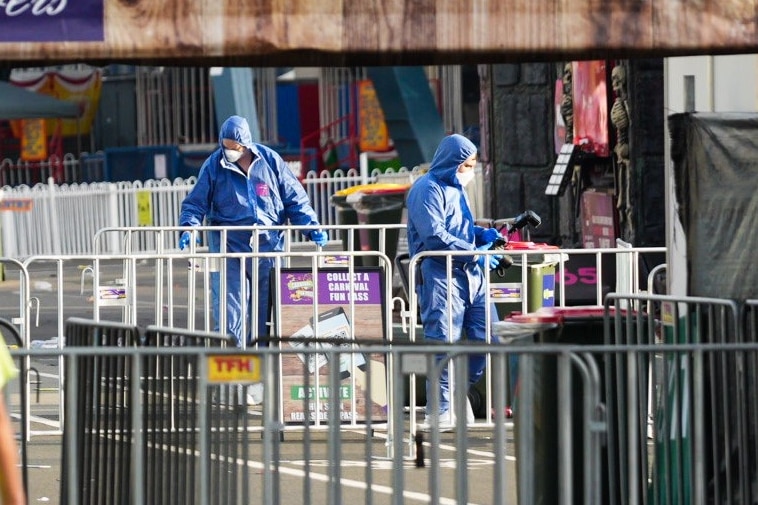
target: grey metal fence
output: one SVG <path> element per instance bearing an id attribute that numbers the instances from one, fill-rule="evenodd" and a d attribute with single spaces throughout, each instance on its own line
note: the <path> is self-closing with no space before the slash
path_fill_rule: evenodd
<path id="1" fill-rule="evenodd" d="M 524 325 L 524 340 L 488 346 L 366 342 L 355 348 L 276 345 L 245 351 L 203 345 L 191 332 L 175 329 L 139 330 L 103 322 L 71 322 L 72 342 L 79 323 L 86 343 L 94 340 L 114 345 L 67 346 L 60 350 L 13 350 L 14 355 L 38 359 L 43 353 L 62 357 L 68 364 L 67 405 L 78 414 L 66 418 L 64 495 L 73 503 L 248 503 L 253 500 L 265 503 L 505 503 L 666 504 L 753 503 L 755 499 L 755 424 L 751 418 L 756 390 L 753 364 L 758 354 L 750 313 L 756 305 L 713 299 L 610 293 L 603 311 L 538 327 Z M 435 384 L 442 366 L 455 365 L 455 381 L 465 376 L 468 355 L 486 352 L 497 389 L 493 402 L 494 415 L 467 424 L 462 421 L 447 429 L 434 421 L 426 428 L 410 422 L 424 413 L 407 405 L 410 375 L 418 372 Z M 397 407 L 386 418 L 369 409 L 361 422 L 344 422 L 341 415 L 354 407 L 338 392 L 351 393 L 338 367 L 326 365 L 319 379 L 302 366 L 302 394 L 294 399 L 305 412 L 322 412 L 309 422 L 281 421 L 280 400 L 294 392 L 279 380 L 282 360 L 289 356 L 307 364 L 309 355 L 324 354 L 326 363 L 338 363 L 357 352 L 383 355 L 387 363 L 387 388 Z M 518 398 L 513 421 L 505 417 L 503 393 L 510 357 L 519 355 Z M 248 405 L 234 393 L 257 379 L 266 382 L 262 405 Z M 460 420 L 465 419 L 466 390 L 454 389 L 453 406 Z M 98 494 L 84 501 L 82 495 L 96 489 Z"/>

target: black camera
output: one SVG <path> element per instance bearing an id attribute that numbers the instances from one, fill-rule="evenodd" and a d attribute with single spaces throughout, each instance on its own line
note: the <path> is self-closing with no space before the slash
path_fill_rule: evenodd
<path id="1" fill-rule="evenodd" d="M 506 229 L 506 236 L 529 225 L 536 228 L 541 225 L 541 219 L 533 210 L 528 210 L 513 218 L 504 220 L 500 230 Z M 511 255 L 503 254 L 496 269 L 496 271 L 500 277 L 505 277 L 505 270 L 512 266 L 514 261 Z M 504 237 L 495 240 L 489 250 L 505 250 L 508 240 Z"/>

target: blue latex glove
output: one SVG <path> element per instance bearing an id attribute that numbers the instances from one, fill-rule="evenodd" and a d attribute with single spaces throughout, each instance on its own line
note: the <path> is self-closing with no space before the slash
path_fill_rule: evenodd
<path id="1" fill-rule="evenodd" d="M 310 232 L 310 238 L 317 246 L 322 247 L 326 245 L 328 241 L 328 235 L 326 232 L 319 230 L 314 230 Z"/>
<path id="2" fill-rule="evenodd" d="M 477 261 L 477 262 L 484 271 L 485 267 L 485 262 L 489 262 L 489 267 L 491 271 L 497 268 L 499 263 L 502 258 L 502 255 L 479 255 Z M 489 250 L 493 243 L 491 242 L 478 247 L 477 246 L 477 250 L 484 251 Z"/>
<path id="3" fill-rule="evenodd" d="M 488 228 L 483 231 L 479 237 L 481 241 L 491 243 L 500 238 L 504 238 L 500 232 L 495 228 Z"/>
<path id="4" fill-rule="evenodd" d="M 189 231 L 184 231 L 181 236 L 178 245 L 180 250 L 182 250 L 186 248 L 189 244 L 191 239 L 191 232 Z M 196 239 L 196 244 L 200 244 L 200 238 L 199 235 Z"/>

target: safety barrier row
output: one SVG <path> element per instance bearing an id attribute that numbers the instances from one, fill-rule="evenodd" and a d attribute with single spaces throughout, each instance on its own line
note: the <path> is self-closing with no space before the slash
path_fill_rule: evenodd
<path id="1" fill-rule="evenodd" d="M 289 346 L 286 339 L 271 347 L 245 350 L 208 346 L 193 333 L 170 329 L 144 332 L 108 322 L 72 320 L 67 330 L 72 342 L 98 342 L 103 345 L 67 346 L 61 350 L 25 349 L 12 351 L 18 359 L 52 356 L 67 362 L 67 416 L 61 490 L 68 503 L 248 503 L 252 500 L 268 503 L 406 503 L 417 501 L 472 503 L 543 503 L 674 504 L 751 503 L 757 499 L 754 485 L 758 472 L 754 456 L 757 430 L 754 420 L 758 342 L 753 326 L 755 304 L 704 298 L 609 293 L 602 315 L 582 322 L 567 320 L 538 327 L 525 325 L 523 339 L 502 345 L 455 344 L 442 346 L 405 342 L 365 342 L 356 347 Z M 504 414 L 505 394 L 494 394 L 493 415 L 469 425 L 461 421 L 446 429 L 434 420 L 422 430 L 417 409 L 367 410 L 360 422 L 344 422 L 342 415 L 354 407 L 340 367 L 327 365 L 320 375 L 301 368 L 304 395 L 291 399 L 305 412 L 315 412 L 310 422 L 302 421 L 296 433 L 281 418 L 282 398 L 291 396 L 292 388 L 283 387 L 279 372 L 289 358 L 304 363 L 323 354 L 327 363 L 338 364 L 360 352 L 382 356 L 387 366 L 387 393 L 395 405 L 408 405 L 411 374 L 420 373 L 436 387 L 442 366 L 454 365 L 453 380 L 464 380 L 469 355 L 486 354 L 498 393 L 509 387 L 508 364 L 518 356 L 517 401 L 512 422 Z M 261 406 L 245 406 L 233 392 L 263 378 L 266 385 Z M 453 407 L 459 420 L 466 419 L 466 389 L 453 389 Z M 233 363 L 235 373 L 213 375 Z M 121 501 L 125 483 L 129 482 L 129 501 Z M 505 331 L 505 326 L 495 323 L 493 332 Z M 311 381 L 319 377 L 323 382 L 318 389 Z"/>
<path id="2" fill-rule="evenodd" d="M 381 251 L 387 249 L 389 233 L 401 233 L 400 225 L 366 225 L 363 229 L 377 234 L 378 251 L 361 251 L 353 233 L 347 233 L 348 252 L 332 244 L 318 252 L 313 244 L 307 243 L 308 250 L 286 239 L 287 249 L 284 253 L 248 254 L 209 253 L 192 241 L 188 250 L 167 249 L 159 254 L 143 251 L 144 246 L 177 239 L 183 229 L 177 228 L 142 227 L 134 228 L 105 228 L 98 233 L 94 244 L 116 241 L 126 254 L 108 254 L 44 256 L 28 258 L 24 263 L 8 260 L 3 296 L 10 302 L 4 304 L 5 308 L 17 306 L 11 313 L 0 314 L 15 322 L 27 348 L 64 348 L 64 321 L 69 317 L 82 317 L 142 326 L 153 325 L 211 332 L 218 327 L 213 319 L 209 290 L 211 272 L 223 270 L 225 261 L 231 258 L 271 257 L 280 260 L 282 269 L 293 268 L 310 271 L 334 269 L 361 271 L 368 265 L 380 269 L 383 310 L 374 312 L 382 324 L 375 336 L 416 340 L 417 323 L 411 324 L 407 299 L 399 294 L 398 270 Z M 59 432 L 64 418 L 62 383 L 63 363 L 28 363 L 29 373 L 30 408 L 33 412 L 34 426 L 29 426 L 29 436 Z M 625 270 L 631 270 L 645 250 L 608 250 L 561 250 L 560 261 L 555 267 L 557 277 L 579 257 L 590 258 L 581 265 L 600 258 L 600 268 L 583 266 L 586 279 L 598 282 L 604 294 L 614 282 L 612 273 L 601 267 L 610 257 L 615 265 L 616 257 L 630 265 Z M 530 283 L 522 280 L 522 295 L 518 302 L 507 304 L 513 310 L 527 311 Z M 256 327 L 258 313 L 246 311 L 242 320 L 247 328 Z M 354 321 L 356 308 L 344 303 L 348 320 Z M 304 312 L 310 317 L 318 316 L 319 307 L 308 305 Z M 492 385 L 488 382 L 483 396 L 491 404 Z M 342 233 L 353 229 L 346 226 L 334 226 L 332 232 Z M 285 235 L 301 233 L 297 228 L 279 227 L 284 229 Z M 226 307 L 221 303 L 219 319 L 226 318 Z M 248 271 L 243 265 L 242 276 L 254 276 L 256 271 Z M 559 286 L 557 304 L 563 306 L 562 291 Z M 211 227 L 195 229 L 202 237 Z M 275 313 L 276 321 L 287 320 L 286 315 Z M 392 313 L 406 325 L 398 327 Z M 537 251 L 526 251 L 523 255 L 542 254 Z M 519 255 L 515 255 L 517 262 L 525 262 Z M 599 305 L 603 298 L 598 298 L 592 302 Z M 18 281 L 18 290 L 12 289 Z"/>
<path id="3" fill-rule="evenodd" d="M 65 340 L 63 323 L 67 317 L 77 316 L 143 326 L 150 325 L 211 331 L 217 327 L 212 314 L 209 288 L 211 271 L 225 272 L 225 262 L 231 259 L 273 258 L 278 262 L 275 272 L 277 290 L 281 290 L 281 280 L 292 269 L 302 272 L 334 271 L 329 262 L 336 253 L 327 251 L 315 251 L 291 253 L 217 254 L 195 251 L 193 246 L 189 254 L 174 250 L 160 255 L 136 252 L 128 255 L 108 255 L 30 258 L 19 268 L 27 278 L 19 304 L 23 317 L 16 318 L 26 347 L 63 349 Z M 339 284 L 339 292 L 343 295 L 350 290 L 357 262 L 370 259 L 376 266 L 370 267 L 371 285 L 354 286 L 358 291 L 374 290 L 376 299 L 368 315 L 348 296 L 342 297 L 337 305 L 342 306 L 347 319 L 353 323 L 351 338 L 371 319 L 373 338 L 382 338 L 392 333 L 391 308 L 392 270 L 388 259 L 379 252 L 340 252 L 341 257 L 353 258 L 352 265 L 344 265 Z M 63 382 L 63 363 L 48 367 L 34 367 L 42 370 L 39 375 L 27 377 L 32 390 L 43 400 L 30 403 L 30 410 L 42 412 L 27 419 L 35 420 L 35 427 L 30 427 L 28 436 L 60 432 L 61 423 L 64 419 Z M 321 306 L 290 307 L 290 316 L 275 312 L 275 320 L 288 322 L 317 318 L 327 308 L 322 301 Z M 243 335 L 247 328 L 256 327 L 258 314 L 244 307 L 242 315 Z M 35 308 L 47 323 L 39 328 L 29 322 L 34 320 Z M 242 261 L 241 277 L 257 276 L 257 269 L 248 269 Z M 225 327 L 226 305 L 221 303 L 219 327 Z M 222 275 L 219 289 L 223 300 L 227 289 Z M 311 283 L 311 295 L 318 290 L 319 275 Z M 32 297 L 38 301 L 33 307 L 29 301 Z M 257 297 L 257 290 L 253 290 L 252 296 Z M 323 288 L 329 288 L 323 279 Z"/>

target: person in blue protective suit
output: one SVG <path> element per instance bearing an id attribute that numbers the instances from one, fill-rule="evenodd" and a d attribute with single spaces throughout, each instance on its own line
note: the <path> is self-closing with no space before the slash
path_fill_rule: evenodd
<path id="1" fill-rule="evenodd" d="M 206 218 L 208 226 L 276 226 L 289 224 L 303 227 L 303 233 L 320 247 L 327 243 L 328 237 L 324 231 L 316 229 L 319 225 L 318 219 L 301 184 L 277 153 L 264 145 L 254 143 L 247 120 L 239 116 L 231 116 L 220 126 L 219 147 L 205 161 L 201 167 L 196 183 L 181 205 L 180 226 L 200 226 Z M 239 348 L 257 341 L 266 346 L 268 336 L 270 273 L 274 265 L 274 258 L 260 258 L 257 262 L 258 283 L 254 290 L 251 284 L 253 271 L 251 258 L 247 260 L 245 271 L 247 281 L 246 300 L 242 299 L 239 259 L 229 258 L 226 262 L 226 305 L 227 330 L 235 339 Z M 237 253 L 251 253 L 252 231 L 248 230 L 228 230 L 226 252 Z M 261 230 L 257 234 L 258 252 L 282 251 L 284 244 L 283 230 Z M 243 314 L 251 314 L 251 292 L 258 297 L 258 330 L 243 336 Z M 217 326 L 219 319 L 219 273 L 213 273 L 211 281 L 213 312 Z M 221 252 L 221 231 L 212 231 L 208 233 L 209 252 Z M 179 242 L 179 249 L 185 249 L 191 240 L 191 232 L 184 231 Z"/>
<path id="2" fill-rule="evenodd" d="M 500 259 L 499 255 L 483 255 L 476 252 L 488 249 L 501 235 L 495 228 L 484 228 L 475 224 L 464 187 L 474 178 L 477 155 L 476 146 L 463 135 L 454 134 L 444 138 L 438 146 L 427 173 L 416 180 L 409 190 L 407 198 L 407 237 L 410 256 L 427 251 L 471 251 L 470 255 L 453 255 L 451 278 L 448 283 L 445 256 L 427 257 L 421 260 L 417 272 L 416 292 L 419 300 L 421 320 L 425 339 L 441 342 L 459 342 L 464 332 L 467 340 L 483 342 L 486 338 L 486 305 L 488 297 L 485 291 L 485 267 L 496 268 Z M 450 387 L 447 366 L 442 372 L 439 386 L 440 426 L 455 425 L 455 417 L 450 408 Z M 471 355 L 469 361 L 469 386 L 475 384 L 482 376 L 486 362 L 484 355 Z M 427 380 L 427 401 L 426 424 L 430 421 L 432 413 L 428 409 L 433 393 Z M 495 322 L 497 315 L 494 306 L 490 312 L 491 320 Z M 474 420 L 469 404 L 468 423 Z M 452 299 L 448 305 L 448 290 Z M 452 312 L 452 326 L 448 323 Z"/>

